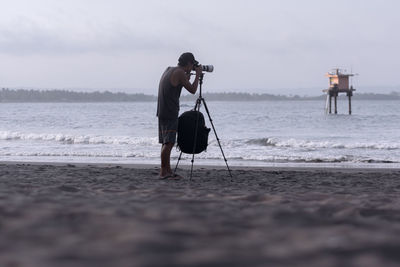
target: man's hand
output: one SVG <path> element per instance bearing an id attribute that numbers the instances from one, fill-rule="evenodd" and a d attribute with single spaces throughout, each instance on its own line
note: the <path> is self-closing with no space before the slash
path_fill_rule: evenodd
<path id="1" fill-rule="evenodd" d="M 200 65 L 195 68 L 196 76 L 200 76 L 202 72 L 202 65 Z"/>

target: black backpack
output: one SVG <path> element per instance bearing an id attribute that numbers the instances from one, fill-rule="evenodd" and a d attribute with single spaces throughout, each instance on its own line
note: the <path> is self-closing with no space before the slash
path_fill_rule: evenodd
<path id="1" fill-rule="evenodd" d="M 205 120 L 203 114 L 198 111 L 193 110 L 182 113 L 179 117 L 178 122 L 178 136 L 177 140 L 179 149 L 184 153 L 191 154 L 197 154 L 202 152 L 206 150 L 208 143 L 208 137 L 210 129 L 205 126 Z M 193 151 L 195 140 L 196 125 L 197 125 L 196 144 L 194 151 Z"/>

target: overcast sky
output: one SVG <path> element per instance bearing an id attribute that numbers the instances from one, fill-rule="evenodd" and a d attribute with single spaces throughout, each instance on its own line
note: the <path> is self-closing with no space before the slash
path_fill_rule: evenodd
<path id="1" fill-rule="evenodd" d="M 0 87 L 6 87 L 94 89 L 116 89 L 122 91 L 156 94 L 160 76 L 167 65 L 175 65 L 180 54 L 187 51 L 193 52 L 200 63 L 215 65 L 215 72 L 206 75 L 203 89 L 214 92 L 231 91 L 243 91 L 273 93 L 317 94 L 329 85 L 325 73 L 336 66 L 361 74 L 353 81 L 359 91 L 368 91 L 370 86 L 392 87 L 400 92 L 398 77 L 400 70 L 400 15 L 400 0 L 338 0 L 334 1 L 314 0 L 279 0 L 274 1 L 240 0 L 203 0 L 199 1 L 153 0 L 140 1 L 130 0 L 70 0 L 66 1 L 46 0 L 14 0 L 2 1 L 0 19 Z"/>

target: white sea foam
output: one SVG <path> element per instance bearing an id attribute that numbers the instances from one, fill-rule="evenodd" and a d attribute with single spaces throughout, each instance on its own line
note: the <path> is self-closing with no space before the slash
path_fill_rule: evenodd
<path id="1" fill-rule="evenodd" d="M 11 141 L 15 140 L 32 141 L 50 141 L 67 144 L 104 144 L 127 145 L 154 145 L 158 144 L 158 138 L 154 137 L 142 137 L 120 136 L 114 136 L 80 135 L 72 135 L 57 133 L 53 134 L 45 133 L 42 134 L 38 133 L 26 133 L 6 131 L 0 131 L 0 140 L 6 140 Z"/>
<path id="2" fill-rule="evenodd" d="M 299 148 L 320 149 L 324 148 L 337 149 L 368 149 L 391 150 L 395 150 L 400 149 L 400 143 L 386 142 L 373 142 L 375 143 L 367 142 L 351 142 L 342 143 L 335 141 L 315 141 L 291 138 L 286 140 L 277 138 L 259 138 L 255 139 L 246 140 L 245 143 L 249 145 L 268 146 L 276 147 Z"/>

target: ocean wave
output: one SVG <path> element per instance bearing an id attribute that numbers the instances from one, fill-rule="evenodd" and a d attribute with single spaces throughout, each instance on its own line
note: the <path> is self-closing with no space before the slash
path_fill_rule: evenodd
<path id="1" fill-rule="evenodd" d="M 327 148 L 332 149 L 365 149 L 388 150 L 396 150 L 400 149 L 400 143 L 390 143 L 386 142 L 368 143 L 357 142 L 351 143 L 341 143 L 329 141 L 314 141 L 294 139 L 281 140 L 276 138 L 260 138 L 247 140 L 243 143 L 249 145 L 268 146 L 277 147 L 300 148 L 315 149 L 323 149 Z"/>
<path id="2" fill-rule="evenodd" d="M 346 156 L 326 157 L 320 156 L 314 157 L 310 156 L 306 157 L 296 156 L 275 156 L 269 155 L 271 156 L 247 156 L 239 157 L 234 159 L 228 158 L 229 160 L 250 161 L 256 161 L 270 163 L 355 163 L 353 164 L 362 163 L 373 163 L 377 164 L 400 163 L 400 161 L 385 159 L 360 158 L 351 156 Z"/>
<path id="3" fill-rule="evenodd" d="M 17 140 L 30 141 L 51 141 L 66 144 L 103 144 L 126 145 L 158 145 L 158 138 L 154 137 L 142 137 L 120 136 L 110 136 L 88 135 L 78 135 L 56 134 L 49 134 L 27 133 L 4 131 L 0 131 L 0 140 Z"/>

